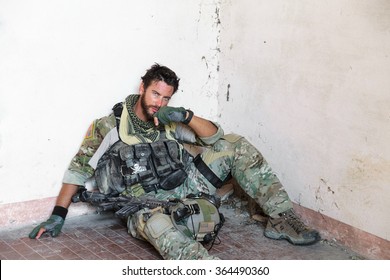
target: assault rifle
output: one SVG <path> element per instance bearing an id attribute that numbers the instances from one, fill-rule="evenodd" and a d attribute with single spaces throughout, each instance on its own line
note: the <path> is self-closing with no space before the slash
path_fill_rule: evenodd
<path id="1" fill-rule="evenodd" d="M 80 201 L 89 203 L 92 205 L 97 207 L 97 212 L 114 211 L 116 216 L 122 219 L 126 219 L 126 218 L 144 208 L 155 209 L 153 208 L 161 207 L 168 212 L 171 207 L 176 205 L 179 201 L 178 199 L 168 200 L 161 200 L 150 198 L 139 198 L 132 196 L 112 196 L 101 194 L 103 193 L 89 191 L 85 188 L 81 187 L 78 191 L 72 198 L 72 202 L 76 203 Z"/>

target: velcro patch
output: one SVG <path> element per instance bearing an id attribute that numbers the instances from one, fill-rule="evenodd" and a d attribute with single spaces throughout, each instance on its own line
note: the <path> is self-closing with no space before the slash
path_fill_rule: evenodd
<path id="1" fill-rule="evenodd" d="M 199 231 L 199 233 L 206 233 L 213 232 L 215 228 L 215 222 L 200 222 Z"/>
<path id="2" fill-rule="evenodd" d="M 85 139 L 89 139 L 93 137 L 94 127 L 95 126 L 94 123 L 94 121 L 89 127 L 86 133 L 85 138 Z"/>

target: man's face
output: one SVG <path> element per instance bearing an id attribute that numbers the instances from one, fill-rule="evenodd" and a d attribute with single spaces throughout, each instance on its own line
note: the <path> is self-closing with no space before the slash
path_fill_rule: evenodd
<path id="1" fill-rule="evenodd" d="M 153 115 L 161 108 L 159 107 L 167 106 L 168 103 L 173 94 L 173 87 L 168 85 L 162 81 L 153 81 L 145 90 L 143 83 L 141 84 L 140 89 L 141 94 L 140 99 L 142 110 L 142 116 L 148 120 L 153 120 Z"/>

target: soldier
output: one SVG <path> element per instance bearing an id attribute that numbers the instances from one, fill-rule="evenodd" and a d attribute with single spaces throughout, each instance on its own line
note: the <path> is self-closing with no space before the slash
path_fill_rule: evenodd
<path id="1" fill-rule="evenodd" d="M 63 184 L 50 218 L 36 227 L 30 234 L 30 238 L 38 238 L 46 231 L 55 237 L 60 233 L 73 195 L 77 192 L 79 186 L 84 186 L 89 178 L 95 178 L 99 191 L 104 194 L 113 196 L 126 195 L 137 197 L 152 197 L 160 199 L 184 199 L 189 195 L 196 195 L 200 193 L 213 194 L 232 176 L 247 194 L 254 199 L 269 218 L 263 235 L 273 239 L 287 239 L 291 244 L 304 245 L 312 244 L 321 239 L 318 232 L 306 226 L 294 213 L 292 202 L 278 179 L 260 152 L 242 136 L 233 134 L 225 135 L 219 124 L 197 116 L 191 110 L 180 107 L 169 107 L 168 103 L 179 87 L 179 79 L 173 71 L 167 67 L 154 64 L 141 79 L 139 94 L 129 95 L 124 102 L 115 105 L 110 115 L 94 121 L 89 128 L 78 152 L 72 160 L 63 178 Z M 128 218 L 129 233 L 136 237 L 146 239 L 157 249 L 164 259 L 214 259 L 196 238 L 184 232 L 169 215 L 158 209 L 143 209 Z M 184 142 L 205 147 L 204 151 L 194 158 L 183 147 Z"/>

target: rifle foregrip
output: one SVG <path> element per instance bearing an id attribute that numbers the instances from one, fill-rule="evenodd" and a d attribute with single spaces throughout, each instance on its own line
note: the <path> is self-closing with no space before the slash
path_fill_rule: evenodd
<path id="1" fill-rule="evenodd" d="M 109 211 L 114 209 L 115 207 L 115 203 L 102 203 L 97 207 L 97 211 L 100 212 Z"/>
<path id="2" fill-rule="evenodd" d="M 115 212 L 115 215 L 119 217 L 120 218 L 126 218 L 131 215 L 135 213 L 141 209 L 140 206 L 141 205 L 137 205 L 131 204 L 132 205 L 127 205 L 123 207 L 119 210 Z"/>

